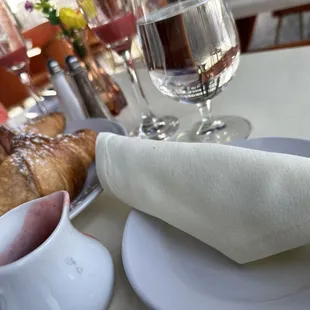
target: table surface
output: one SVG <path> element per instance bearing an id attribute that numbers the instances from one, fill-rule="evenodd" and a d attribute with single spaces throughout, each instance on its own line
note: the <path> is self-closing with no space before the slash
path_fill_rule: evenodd
<path id="1" fill-rule="evenodd" d="M 233 12 L 235 18 L 241 18 L 256 15 L 260 13 L 283 9 L 306 4 L 310 4 L 310 0 L 226 0 Z"/>
<path id="2" fill-rule="evenodd" d="M 273 136 L 292 137 L 310 139 L 310 123 L 309 119 L 310 105 L 310 47 L 296 49 L 292 49 L 252 54 L 242 56 L 240 66 L 236 76 L 224 92 L 214 99 L 214 113 L 219 114 L 233 114 L 242 116 L 250 120 L 252 127 L 251 137 Z M 83 213 L 73 220 L 74 225 L 80 230 L 97 238 L 108 248 L 113 257 L 116 276 L 115 292 L 109 310 L 141 310 L 146 308 L 131 288 L 123 269 L 121 259 L 121 244 L 123 228 L 131 208 L 114 198 L 106 197 L 103 192 Z M 200 118 L 195 106 L 180 104 L 162 96 L 151 83 L 146 71 L 138 70 L 144 88 L 154 112 L 160 114 L 172 114 L 181 118 L 181 129 L 190 125 L 194 120 Z M 117 81 L 124 91 L 129 102 L 133 106 L 133 94 L 127 76 L 123 73 L 115 77 Z M 132 128 L 134 121 L 133 117 L 135 109 L 131 108 L 126 108 L 119 118 L 128 128 Z"/>

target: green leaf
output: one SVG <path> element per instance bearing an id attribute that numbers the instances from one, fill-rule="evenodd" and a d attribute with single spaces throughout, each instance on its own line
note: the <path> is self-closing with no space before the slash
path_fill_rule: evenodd
<path id="1" fill-rule="evenodd" d="M 69 33 L 69 36 L 73 38 L 74 38 L 74 36 L 75 34 L 73 29 L 71 28 L 68 29 Z"/>
<path id="2" fill-rule="evenodd" d="M 51 14 L 50 13 L 50 8 L 43 7 L 42 10 L 43 13 L 47 15 Z"/>
<path id="3" fill-rule="evenodd" d="M 67 36 L 68 38 L 69 34 L 68 30 L 64 29 L 63 30 L 63 35 Z"/>
<path id="4" fill-rule="evenodd" d="M 57 11 L 58 10 L 54 9 L 50 11 L 49 11 L 48 15 L 48 19 L 52 25 L 58 25 L 60 21 L 58 16 L 57 15 Z"/>
<path id="5" fill-rule="evenodd" d="M 74 40 L 72 44 L 73 47 L 76 53 L 80 58 L 84 58 L 87 54 L 87 51 L 85 47 L 81 41 L 82 40 Z"/>

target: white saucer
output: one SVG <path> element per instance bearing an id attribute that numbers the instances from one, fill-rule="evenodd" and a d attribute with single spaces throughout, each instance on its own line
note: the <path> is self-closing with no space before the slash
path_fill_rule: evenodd
<path id="1" fill-rule="evenodd" d="M 131 284 L 138 295 L 151 309 L 170 310 L 292 310 L 310 310 L 310 245 L 263 260 L 245 265 L 239 265 L 233 262 L 212 248 L 181 231 L 157 219 L 137 211 L 132 211 L 127 220 L 123 236 L 122 253 L 125 270 Z M 294 154 L 301 156 L 310 157 L 310 141 L 285 138 L 264 138 L 235 142 L 234 145 L 267 151 Z"/>

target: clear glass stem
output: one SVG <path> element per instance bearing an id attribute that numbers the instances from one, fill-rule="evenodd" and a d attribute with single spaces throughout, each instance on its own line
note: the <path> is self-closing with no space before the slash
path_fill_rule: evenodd
<path id="1" fill-rule="evenodd" d="M 196 132 L 197 135 L 205 135 L 206 133 L 211 131 L 223 129 L 225 127 L 225 123 L 219 120 L 215 120 L 212 113 L 211 102 L 211 100 L 208 100 L 205 102 L 197 104 L 201 117 L 201 123 L 197 131 Z"/>
<path id="2" fill-rule="evenodd" d="M 138 76 L 137 76 L 135 64 L 131 54 L 130 50 L 127 50 L 122 53 L 120 53 L 125 62 L 126 68 L 130 78 L 132 85 L 136 98 L 137 101 L 140 106 L 142 111 L 141 114 L 142 122 L 142 126 L 148 127 L 157 122 L 157 119 L 149 107 L 149 104 L 147 100 L 143 90 L 140 83 Z"/>
<path id="3" fill-rule="evenodd" d="M 44 98 L 39 95 L 35 87 L 32 82 L 32 80 L 30 76 L 27 72 L 22 72 L 19 76 L 21 83 L 26 86 L 29 94 L 35 101 L 37 105 L 39 111 L 42 115 L 47 114 L 47 110 L 44 104 Z"/>

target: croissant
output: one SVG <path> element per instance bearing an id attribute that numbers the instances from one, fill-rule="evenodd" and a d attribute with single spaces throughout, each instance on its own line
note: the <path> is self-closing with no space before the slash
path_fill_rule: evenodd
<path id="1" fill-rule="evenodd" d="M 81 190 L 85 182 L 87 175 L 87 170 L 94 159 L 95 155 L 95 144 L 97 133 L 88 129 L 82 130 L 72 135 L 63 135 L 56 138 L 50 138 L 45 136 L 35 135 L 22 135 L 14 137 L 11 144 L 12 154 L 6 158 L 0 167 L 0 215 L 23 203 L 49 194 L 61 190 L 65 190 L 69 192 L 71 198 L 74 198 Z"/>
<path id="2" fill-rule="evenodd" d="M 1 164 L 11 152 L 11 142 L 13 138 L 17 133 L 13 130 L 5 126 L 0 126 L 0 166 Z"/>
<path id="3" fill-rule="evenodd" d="M 40 117 L 30 121 L 21 127 L 20 127 L 18 131 L 5 126 L 0 126 L 0 165 L 10 153 L 11 155 L 11 142 L 13 138 L 22 132 L 26 133 L 35 134 L 40 134 L 45 135 L 51 137 L 55 137 L 59 134 L 63 132 L 65 128 L 65 116 L 61 113 L 51 113 L 51 114 Z"/>
<path id="4" fill-rule="evenodd" d="M 65 117 L 63 113 L 56 112 L 46 115 L 42 116 L 29 121 L 24 125 L 20 127 L 20 131 L 22 132 L 34 134 L 40 134 L 45 135 L 51 137 L 55 137 L 59 134 L 63 133 L 66 124 L 65 119 Z"/>

